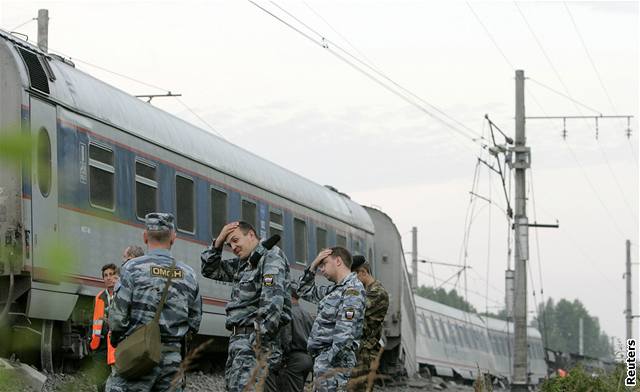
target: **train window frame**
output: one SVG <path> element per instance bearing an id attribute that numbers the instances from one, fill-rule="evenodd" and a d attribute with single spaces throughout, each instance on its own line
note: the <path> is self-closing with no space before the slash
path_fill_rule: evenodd
<path id="1" fill-rule="evenodd" d="M 302 265 L 306 265 L 308 261 L 308 242 L 307 223 L 304 219 L 300 218 L 294 216 L 293 220 L 294 242 L 294 250 L 293 254 L 295 263 Z M 302 223 L 303 231 L 303 241 L 300 242 L 303 246 L 302 255 L 303 253 L 303 258 L 299 259 L 298 255 L 299 251 L 298 247 L 299 241 L 298 236 L 298 227 L 300 227 L 296 225 L 296 221 Z"/>
<path id="2" fill-rule="evenodd" d="M 284 216 L 284 212 L 280 209 L 273 208 L 269 207 L 269 238 L 275 234 L 279 234 L 281 238 L 278 244 L 278 248 L 285 250 L 285 236 L 284 223 L 285 225 Z M 272 219 L 272 215 L 280 217 L 280 223 L 276 222 Z M 271 230 L 276 230 L 277 232 L 275 233 Z"/>
<path id="3" fill-rule="evenodd" d="M 221 188 L 213 186 L 209 186 L 209 214 L 210 220 L 209 225 L 209 229 L 211 232 L 211 237 L 213 238 L 219 234 L 222 229 L 228 222 L 228 217 L 229 195 L 227 191 Z M 224 211 L 223 215 L 224 217 L 218 230 L 214 225 L 216 223 L 214 217 L 214 208 L 216 208 L 214 200 L 214 193 L 217 193 L 217 195 L 224 195 Z"/>
<path id="4" fill-rule="evenodd" d="M 50 134 L 46 127 L 41 127 L 38 131 L 36 149 L 36 168 L 38 188 L 43 198 L 47 198 L 50 194 L 53 181 L 53 154 Z M 46 149 L 43 149 L 43 143 L 42 136 L 46 136 Z M 43 152 L 46 153 L 45 160 L 47 165 L 43 165 Z"/>
<path id="5" fill-rule="evenodd" d="M 355 255 L 363 255 L 362 252 L 361 239 L 355 236 L 354 235 L 351 239 L 352 249 L 352 254 Z"/>
<path id="6" fill-rule="evenodd" d="M 138 191 L 137 184 L 140 183 L 147 186 L 151 187 L 155 189 L 155 204 L 154 208 L 151 212 L 158 211 L 158 205 L 158 175 L 157 171 L 158 167 L 158 164 L 154 162 L 144 158 L 140 157 L 136 157 L 134 161 L 134 205 L 136 218 L 141 221 L 144 221 L 145 217 L 138 214 Z M 143 176 L 138 174 L 138 163 L 139 163 L 153 169 L 154 170 L 155 180 Z"/>
<path id="7" fill-rule="evenodd" d="M 115 149 L 107 144 L 92 140 L 88 142 L 87 153 L 88 158 L 87 161 L 89 167 L 88 174 L 89 202 L 90 206 L 97 209 L 113 213 L 116 209 L 117 201 L 116 202 L 117 189 L 116 172 L 115 168 L 116 158 Z M 93 179 L 91 167 L 107 172 L 112 175 L 111 183 L 112 195 L 112 206 L 111 208 L 98 204 L 94 203 L 91 194 L 92 184 L 95 180 Z M 110 164 L 91 158 L 92 147 L 100 149 L 111 154 L 112 158 L 112 164 Z"/>
<path id="8" fill-rule="evenodd" d="M 175 216 L 175 226 L 177 231 L 183 233 L 194 235 L 196 232 L 197 217 L 196 208 L 196 194 L 197 192 L 195 179 L 191 176 L 177 172 L 174 178 L 174 190 L 175 202 L 174 206 Z M 180 227 L 180 216 L 183 216 L 178 210 L 178 179 L 179 177 L 186 180 L 191 181 L 192 191 L 191 205 L 193 230 L 191 231 L 185 229 Z"/>
<path id="9" fill-rule="evenodd" d="M 347 235 L 342 235 L 336 232 L 336 246 L 339 246 L 344 248 L 347 249 L 348 244 L 347 239 Z M 340 244 L 339 240 L 340 238 L 344 239 L 344 244 Z"/>
<path id="10" fill-rule="evenodd" d="M 431 340 L 432 338 L 431 332 L 429 328 L 427 317 L 422 314 L 421 316 L 422 320 L 423 328 L 426 336 Z"/>
<path id="11" fill-rule="evenodd" d="M 258 204 L 255 200 L 242 196 L 240 204 L 240 214 L 241 220 L 246 222 L 250 224 L 255 229 L 257 234 L 259 232 L 258 227 Z M 244 216 L 245 210 L 245 203 L 248 205 L 252 205 L 253 209 L 254 216 L 252 221 L 247 221 Z"/>
<path id="12" fill-rule="evenodd" d="M 328 248 L 328 231 L 327 229 L 323 227 L 317 226 L 316 229 L 316 252 L 318 253 L 324 249 Z M 320 236 L 319 237 L 320 232 L 324 232 L 324 244 L 322 247 L 319 240 Z"/>
<path id="13" fill-rule="evenodd" d="M 432 323 L 432 328 L 435 334 L 437 342 L 438 341 L 442 341 L 441 337 L 440 336 L 440 332 L 438 329 L 434 318 L 432 314 L 430 317 L 431 325 Z"/>
<path id="14" fill-rule="evenodd" d="M 444 339 L 443 341 L 448 344 L 450 343 L 450 340 L 447 332 L 444 326 L 442 319 L 438 318 L 437 321 L 441 331 Z"/>

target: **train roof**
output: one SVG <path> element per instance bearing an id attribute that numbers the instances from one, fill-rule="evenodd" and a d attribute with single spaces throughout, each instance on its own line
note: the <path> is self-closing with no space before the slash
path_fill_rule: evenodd
<path id="1" fill-rule="evenodd" d="M 416 309 L 423 309 L 449 317 L 474 324 L 483 325 L 484 323 L 482 319 L 477 314 L 466 312 L 438 302 L 422 297 L 418 295 L 414 295 L 416 305 Z"/>
<path id="2" fill-rule="evenodd" d="M 47 57 L 56 79 L 49 82 L 50 92 L 49 97 L 71 110 L 96 119 L 222 172 L 311 209 L 327 215 L 370 233 L 374 232 L 373 223 L 363 207 L 336 191 L 313 182 L 291 171 L 153 106 L 76 68 L 64 59 L 44 53 L 34 46 L 1 30 L 0 35 L 6 40 Z M 29 87 L 28 76 L 23 81 L 24 86 Z M 25 65 L 20 68 L 27 75 Z"/>

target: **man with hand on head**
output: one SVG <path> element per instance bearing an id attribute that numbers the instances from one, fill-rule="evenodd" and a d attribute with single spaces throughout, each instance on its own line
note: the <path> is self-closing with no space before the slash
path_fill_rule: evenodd
<path id="1" fill-rule="evenodd" d="M 307 344 L 308 351 L 314 358 L 314 390 L 323 392 L 346 391 L 351 370 L 356 364 L 356 356 L 362 331 L 365 309 L 365 292 L 362 284 L 350 269 L 352 262 L 350 253 L 343 247 L 334 247 L 320 252 L 301 277 L 298 292 L 301 298 L 318 304 L 318 313 L 313 325 Z M 315 286 L 315 274 L 317 269 L 334 284 L 329 286 Z"/>
<path id="2" fill-rule="evenodd" d="M 255 389 L 255 384 L 259 384 L 265 377 L 265 371 L 260 371 L 252 381 L 252 371 L 259 365 L 254 348 L 258 349 L 261 357 L 266 359 L 267 373 L 265 385 L 267 391 L 277 391 L 277 376 L 281 366 L 283 350 L 280 343 L 279 330 L 291 320 L 291 310 L 289 265 L 282 250 L 276 246 L 268 250 L 261 244 L 254 228 L 250 224 L 240 221 L 225 225 L 211 246 L 201 253 L 202 275 L 208 278 L 234 283 L 230 300 L 226 307 L 227 318 L 225 325 L 231 333 L 225 370 L 225 379 L 227 390 L 231 392 L 238 392 Z M 236 258 L 223 260 L 222 255 L 225 241 L 230 247 Z"/>
<path id="3" fill-rule="evenodd" d="M 202 305 L 197 276 L 192 268 L 180 261 L 174 263 L 170 250 L 176 239 L 173 214 L 164 213 L 150 213 L 145 216 L 144 242 L 148 247 L 147 254 L 129 261 L 122 267 L 120 279 L 115 288 L 115 295 L 109 317 L 109 323 L 111 330 L 111 339 L 115 346 L 139 328 L 154 320 L 168 277 L 173 276 L 167 291 L 166 301 L 160 312 L 158 321 L 162 346 L 160 363 L 147 374 L 133 379 L 126 379 L 114 369 L 107 382 L 107 392 L 171 391 L 181 391 L 181 380 L 175 380 L 182 359 L 181 350 L 185 337 L 189 333 L 197 333 L 202 317 Z"/>

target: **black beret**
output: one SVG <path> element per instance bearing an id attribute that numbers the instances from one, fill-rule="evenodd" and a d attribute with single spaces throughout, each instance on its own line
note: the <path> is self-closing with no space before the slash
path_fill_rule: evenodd
<path id="1" fill-rule="evenodd" d="M 354 255 L 352 258 L 351 272 L 352 271 L 354 271 L 367 262 L 364 256 L 360 255 Z"/>

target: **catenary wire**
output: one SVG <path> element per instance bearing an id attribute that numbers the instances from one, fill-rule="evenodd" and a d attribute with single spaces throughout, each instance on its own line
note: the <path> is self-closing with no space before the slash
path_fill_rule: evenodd
<path id="1" fill-rule="evenodd" d="M 31 22 L 35 20 L 37 20 L 37 18 L 32 18 L 28 20 L 9 30 L 11 32 L 15 31 L 20 28 L 23 27 Z"/>
<path id="2" fill-rule="evenodd" d="M 258 8 L 309 40 L 319 46 L 327 50 L 333 55 L 365 76 L 374 82 L 418 109 L 441 123 L 454 132 L 459 136 L 463 137 L 466 141 L 478 145 L 485 146 L 479 142 L 480 138 L 471 135 L 437 116 L 414 100 L 389 86 L 344 56 L 338 53 L 327 44 L 328 41 L 323 37 L 320 41 L 315 39 L 303 31 L 252 0 L 247 0 Z M 349 54 L 348 56 L 353 58 L 354 56 Z M 470 146 L 466 145 L 464 146 L 470 149 Z"/>
<path id="3" fill-rule="evenodd" d="M 415 99 L 425 104 L 435 111 L 462 127 L 475 136 L 482 140 L 485 140 L 482 134 L 478 135 L 475 131 L 432 104 L 393 80 L 377 68 L 370 62 L 366 62 L 359 58 L 329 39 L 324 36 L 294 15 L 273 1 L 271 1 L 272 4 L 299 23 L 307 29 L 317 35 L 325 45 L 321 45 L 326 49 L 329 49 L 329 44 L 333 47 L 335 47 L 347 56 L 373 72 Z"/>
<path id="4" fill-rule="evenodd" d="M 321 20 L 335 33 L 344 41 L 356 52 L 370 64 L 375 67 L 375 65 L 371 59 L 369 58 L 361 51 L 348 39 L 331 25 L 327 20 L 323 17 L 313 8 L 309 5 L 306 1 L 302 0 L 302 2 L 305 6 Z"/>

